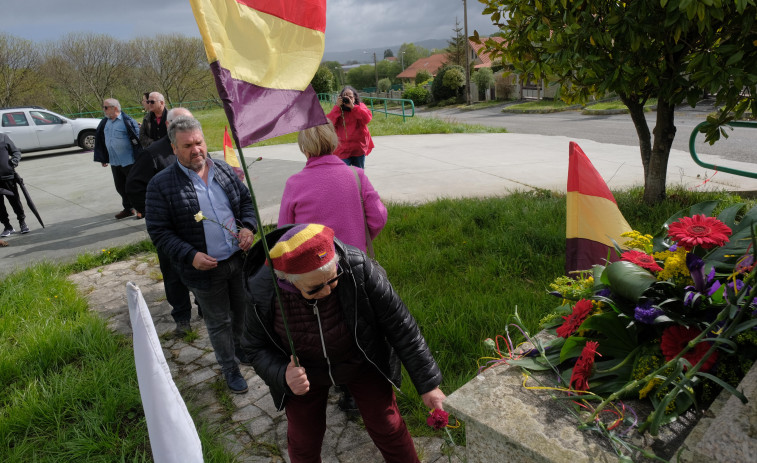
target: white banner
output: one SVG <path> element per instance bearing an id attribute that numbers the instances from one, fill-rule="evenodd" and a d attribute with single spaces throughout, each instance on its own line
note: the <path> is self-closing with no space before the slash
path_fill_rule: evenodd
<path id="1" fill-rule="evenodd" d="M 201 443 L 191 416 L 173 380 L 168 366 L 148 308 L 140 290 L 134 283 L 130 282 L 126 285 L 130 317 L 133 331 L 133 340 L 135 360 L 139 387 L 146 419 L 153 457 L 155 463 L 191 463 L 203 461 Z"/>

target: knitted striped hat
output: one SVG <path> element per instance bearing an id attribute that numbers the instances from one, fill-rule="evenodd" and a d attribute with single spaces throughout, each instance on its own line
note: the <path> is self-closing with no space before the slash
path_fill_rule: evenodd
<path id="1" fill-rule="evenodd" d="M 274 269 L 290 274 L 304 274 L 315 270 L 323 266 L 335 256 L 334 237 L 334 231 L 327 226 L 316 224 L 301 224 L 293 227 L 282 236 L 270 251 L 270 255 Z"/>

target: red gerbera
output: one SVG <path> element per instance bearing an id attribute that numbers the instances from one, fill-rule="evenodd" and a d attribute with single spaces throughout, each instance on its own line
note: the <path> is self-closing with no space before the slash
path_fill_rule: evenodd
<path id="1" fill-rule="evenodd" d="M 429 416 L 427 419 L 427 424 L 433 428 L 437 430 L 443 429 L 448 425 L 449 419 L 449 414 L 443 410 L 439 409 L 434 409 L 429 412 Z"/>
<path id="2" fill-rule="evenodd" d="M 594 363 L 594 359 L 598 345 L 598 342 L 592 341 L 588 341 L 585 345 L 580 356 L 573 369 L 570 380 L 570 387 L 575 390 L 580 390 L 585 391 L 589 389 L 589 385 L 588 381 L 591 374 Z"/>
<path id="3" fill-rule="evenodd" d="M 562 317 L 565 321 L 556 331 L 557 335 L 566 338 L 573 334 L 588 316 L 593 309 L 593 305 L 591 301 L 586 299 L 581 299 L 574 306 L 570 315 Z"/>
<path id="4" fill-rule="evenodd" d="M 621 256 L 621 260 L 630 262 L 635 264 L 645 269 L 655 272 L 661 271 L 662 269 L 655 260 L 653 256 L 643 252 L 635 250 L 630 250 L 625 252 Z"/>
<path id="5" fill-rule="evenodd" d="M 701 331 L 679 325 L 675 325 L 667 328 L 663 331 L 660 348 L 667 362 L 671 360 L 682 351 L 685 346 L 693 339 L 699 335 Z M 700 342 L 687 352 L 683 357 L 695 366 L 702 358 L 712 345 L 708 342 Z M 717 359 L 717 350 L 705 361 L 700 371 L 707 371 L 713 366 Z"/>
<path id="6" fill-rule="evenodd" d="M 703 213 L 692 217 L 684 217 L 669 225 L 668 237 L 670 237 L 687 250 L 691 250 L 696 246 L 700 246 L 705 249 L 720 246 L 729 240 L 728 236 L 732 233 L 731 229 L 717 218 L 705 216 Z"/>

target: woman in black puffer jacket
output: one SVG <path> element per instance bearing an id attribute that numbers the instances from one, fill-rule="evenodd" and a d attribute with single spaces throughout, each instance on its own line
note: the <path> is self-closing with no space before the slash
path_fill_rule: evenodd
<path id="1" fill-rule="evenodd" d="M 445 396 L 439 388 L 441 374 L 414 319 L 389 282 L 383 269 L 358 249 L 333 238 L 333 231 L 324 225 L 287 225 L 267 235 L 290 336 L 299 362 L 299 367 L 294 364 L 281 313 L 275 296 L 270 269 L 266 265 L 261 242 L 255 245 L 248 256 L 245 266 L 248 301 L 242 345 L 256 372 L 268 385 L 277 408 L 286 410 L 288 421 L 288 451 L 292 462 L 319 461 L 321 445 L 326 427 L 325 414 L 329 385 L 346 384 L 355 399 L 370 435 L 387 461 L 418 462 L 412 440 L 398 411 L 392 386 L 399 388 L 402 362 L 427 407 L 441 409 Z"/>

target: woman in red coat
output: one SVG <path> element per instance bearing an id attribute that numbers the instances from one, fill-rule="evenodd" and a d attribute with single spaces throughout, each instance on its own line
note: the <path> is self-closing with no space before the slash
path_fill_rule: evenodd
<path id="1" fill-rule="evenodd" d="M 365 158 L 371 151 L 374 146 L 367 124 L 372 120 L 372 113 L 360 99 L 357 91 L 352 86 L 346 86 L 341 92 L 334 107 L 327 116 L 334 126 L 339 140 L 338 146 L 334 153 L 348 165 L 364 168 Z"/>

